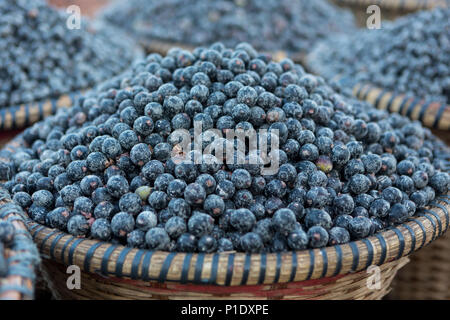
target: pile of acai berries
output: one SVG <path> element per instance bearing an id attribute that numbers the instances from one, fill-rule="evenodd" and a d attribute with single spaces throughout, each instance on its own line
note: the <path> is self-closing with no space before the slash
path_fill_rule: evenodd
<path id="1" fill-rule="evenodd" d="M 102 18 L 115 25 L 120 26 L 149 41 L 154 40 L 160 40 L 172 43 L 181 43 L 189 45 L 209 45 L 216 41 L 220 41 L 229 47 L 233 47 L 240 42 L 248 42 L 258 50 L 271 52 L 276 48 L 282 48 L 291 53 L 306 53 L 318 41 L 335 32 L 346 32 L 353 31 L 356 26 L 351 12 L 337 7 L 325 0 L 306 1 L 300 0 L 219 0 L 215 1 L 193 0 L 146 1 L 138 0 L 116 1 L 102 13 Z"/>
<path id="2" fill-rule="evenodd" d="M 140 248 L 182 252 L 212 252 L 237 251 L 255 253 L 318 248 L 364 238 L 391 226 L 404 222 L 440 194 L 447 194 L 450 180 L 444 169 L 450 152 L 446 146 L 418 123 L 401 116 L 372 108 L 365 103 L 347 98 L 334 90 L 321 78 L 307 73 L 290 59 L 274 62 L 267 55 L 258 53 L 248 44 L 242 43 L 230 50 L 219 42 L 207 48 L 196 48 L 192 53 L 175 47 L 164 57 L 154 54 L 134 63 L 128 75 L 117 79 L 80 99 L 77 104 L 26 129 L 23 134 L 24 145 L 13 152 L 4 149 L 1 156 L 10 158 L 10 162 L 0 162 L 0 179 L 10 179 L 3 185 L 12 193 L 14 201 L 25 209 L 33 220 L 44 225 L 66 231 L 74 236 L 87 237 Z M 238 140 L 220 136 L 208 141 L 207 133 L 210 128 L 220 133 L 253 131 L 271 143 L 266 151 L 246 152 L 250 147 L 246 142 L 244 153 Z M 181 152 L 178 132 L 184 130 L 195 140 L 194 125 L 201 125 L 206 142 L 190 152 Z M 224 154 L 205 152 L 212 144 L 225 146 L 246 161 L 223 160 Z M 266 174 L 263 157 L 279 165 L 273 173 Z"/>
<path id="3" fill-rule="evenodd" d="M 134 57 L 132 42 L 122 37 L 120 32 L 109 27 L 105 27 L 100 24 L 95 26 L 84 19 L 78 21 L 76 17 L 49 7 L 44 0 L 1 0 L 0 8 L 0 107 L 15 106 L 22 103 L 27 103 L 91 87 L 100 82 L 108 79 L 124 70 L 131 62 Z"/>
<path id="4" fill-rule="evenodd" d="M 351 35 L 344 35 L 330 38 L 323 42 L 318 44 L 311 54 L 309 62 L 311 69 L 328 79 L 338 76 L 351 85 L 358 83 L 371 83 L 381 88 L 422 98 L 432 99 L 446 103 L 450 103 L 450 9 L 439 8 L 431 11 L 424 11 L 397 19 L 393 22 L 383 22 L 380 30 L 363 30 Z"/>

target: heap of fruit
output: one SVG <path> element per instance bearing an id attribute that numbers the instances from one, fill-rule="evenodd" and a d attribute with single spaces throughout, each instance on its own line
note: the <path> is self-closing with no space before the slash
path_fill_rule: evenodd
<path id="1" fill-rule="evenodd" d="M 102 17 L 113 24 L 128 30 L 139 37 L 150 40 L 161 40 L 172 43 L 180 43 L 197 46 L 212 44 L 216 41 L 220 41 L 229 47 L 233 47 L 240 42 L 247 42 L 259 50 L 272 52 L 274 48 L 284 49 L 291 53 L 304 53 L 310 50 L 315 43 L 335 32 L 348 32 L 356 28 L 352 14 L 348 11 L 339 8 L 324 0 L 307 1 L 297 0 L 221 0 L 215 1 L 193 0 L 145 1 L 134 0 L 130 1 L 116 1 L 102 13 Z"/>
<path id="2" fill-rule="evenodd" d="M 84 20 L 80 20 L 80 25 L 76 26 L 78 19 L 49 7 L 43 0 L 1 0 L 0 8 L 0 107 L 13 106 L 52 97 L 56 97 L 62 94 L 88 88 L 121 72 L 130 64 L 134 56 L 133 43 L 122 36 L 110 26 L 105 27 L 100 24 L 96 26 Z"/>
<path id="3" fill-rule="evenodd" d="M 5 149 L 1 155 L 10 162 L 0 162 L 0 177 L 16 203 L 23 207 L 36 222 L 80 236 L 154 250 L 189 252 L 241 251 L 255 253 L 318 248 L 364 238 L 393 225 L 402 223 L 426 206 L 437 196 L 448 192 L 450 177 L 444 170 L 450 150 L 419 123 L 396 114 L 390 114 L 338 93 L 321 78 L 306 73 L 302 67 L 288 59 L 275 62 L 246 43 L 239 44 L 232 50 L 217 42 L 208 48 L 198 48 L 191 52 L 173 47 L 165 57 L 155 53 L 135 63 L 127 74 L 84 96 L 71 109 L 63 110 L 25 130 L 23 134 L 23 145 L 13 153 Z M 230 133 L 253 135 L 268 146 L 254 149 L 246 139 L 236 139 Z M 181 138 L 190 140 L 184 146 Z"/>
<path id="4" fill-rule="evenodd" d="M 400 93 L 404 93 L 423 98 L 433 99 L 444 102 L 449 103 L 450 99 L 450 9 L 439 8 L 431 11 L 425 11 L 403 17 L 393 22 L 383 22 L 381 30 L 366 30 L 360 31 L 350 36 L 344 35 L 337 37 L 330 38 L 316 47 L 312 52 L 310 62 L 312 69 L 326 78 L 341 77 L 350 85 L 357 83 L 372 83 L 379 87 Z"/>

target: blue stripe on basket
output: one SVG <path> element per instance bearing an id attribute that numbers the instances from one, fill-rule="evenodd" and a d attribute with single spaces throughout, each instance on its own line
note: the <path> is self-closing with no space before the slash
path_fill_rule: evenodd
<path id="1" fill-rule="evenodd" d="M 108 275 L 108 261 L 110 257 L 113 252 L 117 247 L 117 245 L 110 245 L 106 250 L 102 258 L 100 271 L 104 276 Z"/>
<path id="2" fill-rule="evenodd" d="M 141 271 L 141 276 L 144 281 L 149 281 L 149 268 L 151 260 L 153 253 L 153 251 L 146 251 L 143 261 Z"/>
<path id="3" fill-rule="evenodd" d="M 380 243 L 381 248 L 381 252 L 380 259 L 378 265 L 382 265 L 385 261 L 387 252 L 387 249 L 385 240 L 382 235 L 378 234 L 376 236 Z"/>
<path id="4" fill-rule="evenodd" d="M 396 234 L 399 240 L 399 251 L 397 255 L 396 260 L 397 260 L 401 257 L 402 257 L 404 251 L 405 245 L 405 240 L 402 233 L 396 228 L 392 228 L 391 230 Z"/>
<path id="5" fill-rule="evenodd" d="M 176 254 L 175 252 L 170 252 L 166 257 L 161 268 L 160 273 L 158 280 L 161 283 L 165 282 L 172 262 Z"/>
<path id="6" fill-rule="evenodd" d="M 421 222 L 417 219 L 413 219 L 409 220 L 414 222 L 421 228 L 423 235 L 422 243 L 421 244 L 417 249 L 421 249 L 424 245 L 426 241 L 426 230 Z"/>
<path id="7" fill-rule="evenodd" d="M 42 241 L 39 248 L 40 252 L 42 252 L 44 248 L 45 244 L 50 237 L 60 232 L 59 230 L 55 230 L 53 231 L 46 236 Z"/>
<path id="8" fill-rule="evenodd" d="M 116 262 L 116 274 L 118 277 L 122 277 L 123 275 L 123 265 L 128 254 L 131 250 L 133 248 L 128 247 L 124 247 L 120 254 L 119 254 L 118 258 Z"/>
<path id="9" fill-rule="evenodd" d="M 279 252 L 276 255 L 277 260 L 276 261 L 276 271 L 274 281 L 274 283 L 278 283 L 280 275 L 282 262 L 281 255 Z"/>
<path id="10" fill-rule="evenodd" d="M 25 107 L 25 126 L 28 126 L 30 121 L 29 116 L 29 108 L 27 107 Z"/>
<path id="11" fill-rule="evenodd" d="M 310 249 L 309 251 L 310 259 L 310 264 L 308 274 L 306 280 L 310 280 L 314 271 L 315 257 L 315 255 L 314 250 Z"/>
<path id="12" fill-rule="evenodd" d="M 431 202 L 433 203 L 429 203 L 432 205 L 439 208 L 444 212 L 446 220 L 446 224 L 444 230 L 446 230 L 448 228 L 449 224 L 449 213 L 446 207 L 441 205 L 441 204 L 435 202 Z"/>
<path id="13" fill-rule="evenodd" d="M 194 278 L 194 282 L 197 283 L 201 283 L 202 281 L 201 277 L 202 269 L 205 255 L 204 253 L 200 253 L 197 255 L 197 259 L 195 267 Z"/>
<path id="14" fill-rule="evenodd" d="M 213 257 L 212 264 L 212 268 L 211 272 L 210 281 L 208 281 L 212 284 L 214 284 L 217 282 L 217 278 L 219 259 L 219 254 L 214 254 Z"/>
<path id="15" fill-rule="evenodd" d="M 398 111 L 398 113 L 403 115 L 403 110 L 406 105 L 407 102 L 411 100 L 411 98 L 407 96 L 404 96 L 403 100 Z"/>
<path id="16" fill-rule="evenodd" d="M 351 270 L 352 271 L 356 271 L 357 268 L 359 263 L 359 250 L 355 242 L 350 242 L 349 245 L 352 251 L 353 257 L 352 265 Z"/>
<path id="17" fill-rule="evenodd" d="M 39 103 L 38 102 L 38 106 L 39 114 L 38 112 L 39 117 L 38 118 L 39 120 L 43 119 L 43 102 Z"/>
<path id="18" fill-rule="evenodd" d="M 392 103 L 397 96 L 394 94 L 392 94 L 392 96 L 389 100 L 387 104 L 386 109 L 389 113 L 390 111 L 391 113 Z"/>
<path id="19" fill-rule="evenodd" d="M 442 195 L 441 197 L 440 195 L 438 199 L 437 197 L 437 200 L 447 202 L 445 203 L 450 204 L 450 195 Z M 449 164 L 450 166 L 450 162 L 449 160 Z"/>
<path id="20" fill-rule="evenodd" d="M 337 276 L 340 272 L 342 268 L 342 249 L 340 245 L 336 245 L 335 247 L 334 245 L 336 252 L 336 260 L 337 258 L 335 272 L 334 271 L 333 276 Z"/>
<path id="21" fill-rule="evenodd" d="M 40 225 L 39 226 L 32 234 L 32 237 L 34 240 L 35 236 L 37 236 L 38 233 L 45 228 L 47 227 Z"/>
<path id="22" fill-rule="evenodd" d="M 427 219 L 428 220 L 429 220 L 433 227 L 433 232 L 431 240 L 434 241 L 436 237 L 436 224 L 432 218 L 427 214 L 421 214 L 423 215 L 419 215 Z"/>
<path id="23" fill-rule="evenodd" d="M 297 254 L 294 250 L 292 253 L 292 262 L 291 273 L 289 282 L 293 282 L 295 278 L 297 270 Z"/>
<path id="24" fill-rule="evenodd" d="M 183 261 L 181 276 L 180 282 L 183 284 L 187 282 L 191 259 L 192 259 L 192 253 L 187 253 Z"/>
<path id="25" fill-rule="evenodd" d="M 425 113 L 427 110 L 431 102 L 429 101 L 423 104 L 419 114 L 418 120 L 422 122 L 424 117 Z"/>
<path id="26" fill-rule="evenodd" d="M 241 285 L 245 285 L 247 282 L 250 269 L 251 263 L 251 256 L 250 254 L 246 254 L 245 259 L 244 266 L 243 277 L 242 275 Z"/>
<path id="27" fill-rule="evenodd" d="M 54 252 L 56 246 L 60 239 L 66 235 L 65 233 L 61 233 L 55 237 L 52 242 L 50 247 L 49 254 L 50 252 L 50 257 L 51 259 L 55 259 Z"/>
<path id="28" fill-rule="evenodd" d="M 76 238 L 72 236 L 72 237 L 67 240 L 63 246 L 61 252 L 61 261 L 65 261 L 64 257 L 65 251 L 70 242 L 74 239 Z"/>
<path id="29" fill-rule="evenodd" d="M 438 214 L 432 210 L 426 209 L 424 209 L 424 211 L 432 215 L 436 218 L 438 225 L 438 232 L 437 236 L 439 236 L 441 235 L 443 231 L 442 229 L 442 225 L 441 220 Z"/>
<path id="30" fill-rule="evenodd" d="M 1 124 L 1 128 L 3 131 L 5 124 L 5 110 L 7 109 L 3 108 L 0 108 L 0 114 Z"/>
<path id="31" fill-rule="evenodd" d="M 362 89 L 364 86 L 365 85 L 360 85 L 356 93 L 356 97 L 358 97 L 359 98 L 361 94 Z"/>
<path id="32" fill-rule="evenodd" d="M 132 280 L 138 279 L 138 275 L 139 265 L 141 261 L 141 259 L 145 251 L 146 250 L 138 250 L 132 262 L 131 269 L 131 274 L 130 276 Z"/>
<path id="33" fill-rule="evenodd" d="M 57 103 L 59 99 L 51 99 L 52 103 L 51 104 L 51 113 L 54 114 L 56 113 L 57 107 Z M 70 95 L 69 96 L 70 98 Z"/>
<path id="34" fill-rule="evenodd" d="M 40 226 L 39 224 L 35 223 L 35 224 L 28 228 L 28 229 L 31 234 L 31 231 Z"/>
<path id="35" fill-rule="evenodd" d="M 77 246 L 86 239 L 82 238 L 80 238 L 73 242 L 69 250 L 68 257 L 68 263 L 69 265 L 73 265 L 73 255 Z"/>
<path id="36" fill-rule="evenodd" d="M 228 257 L 227 273 L 226 274 L 225 285 L 228 286 L 231 284 L 232 277 L 234 265 L 234 254 L 230 254 Z"/>
<path id="37" fill-rule="evenodd" d="M 437 128 L 440 120 L 444 112 L 447 107 L 447 105 L 446 103 L 442 103 L 436 115 L 436 117 L 433 123 L 433 128 Z"/>
<path id="38" fill-rule="evenodd" d="M 418 98 L 416 99 L 412 102 L 408 108 L 408 110 L 406 112 L 406 116 L 409 117 L 410 117 L 413 111 L 419 102 L 421 102 L 421 99 Z"/>
<path id="39" fill-rule="evenodd" d="M 103 244 L 102 242 L 97 242 L 89 248 L 86 254 L 84 261 L 84 270 L 87 272 L 89 272 L 90 268 L 90 263 L 93 256 L 96 250 L 99 246 Z"/>
<path id="40" fill-rule="evenodd" d="M 370 266 L 371 266 L 373 262 L 374 252 L 373 246 L 371 242 L 367 239 L 363 239 L 362 241 L 364 242 L 367 248 L 368 252 L 368 256 L 365 268 L 366 269 Z"/>
<path id="41" fill-rule="evenodd" d="M 323 261 L 323 270 L 321 276 L 321 278 L 323 278 L 325 277 L 328 270 L 328 257 L 325 249 L 321 248 L 320 251 L 322 255 Z"/>
<path id="42" fill-rule="evenodd" d="M 363 100 L 365 100 L 373 88 L 373 86 L 372 85 L 368 85 L 367 89 L 364 93 L 362 99 Z"/>
<path id="43" fill-rule="evenodd" d="M 260 268 L 260 272 L 258 282 L 258 284 L 260 284 L 264 283 L 266 273 L 266 269 L 267 259 L 266 253 L 261 253 L 260 258 L 261 256 Z"/>
<path id="44" fill-rule="evenodd" d="M 413 230 L 409 225 L 405 224 L 403 226 L 408 230 L 411 236 L 411 248 L 409 252 L 406 254 L 408 255 L 412 253 L 414 251 L 416 243 L 416 239 L 415 234 Z"/>
<path id="45" fill-rule="evenodd" d="M 19 108 L 12 108 L 10 112 L 12 120 L 12 126 L 15 127 L 16 127 L 16 113 L 18 109 Z"/>
<path id="46" fill-rule="evenodd" d="M 374 103 L 374 106 L 377 108 L 379 108 L 379 104 L 382 98 L 387 92 L 387 90 L 383 89 L 377 97 Z"/>

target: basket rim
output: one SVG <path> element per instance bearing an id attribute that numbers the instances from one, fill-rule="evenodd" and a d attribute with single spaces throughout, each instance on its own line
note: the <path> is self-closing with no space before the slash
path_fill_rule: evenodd
<path id="1" fill-rule="evenodd" d="M 8 266 L 8 270 L 7 274 L 4 278 L 0 278 L 0 300 L 6 299 L 9 300 L 26 300 L 33 299 L 34 295 L 34 287 L 36 276 L 37 267 L 40 261 L 39 254 L 27 227 L 26 220 L 27 218 L 23 210 L 14 203 L 6 190 L 0 187 L 0 221 L 8 221 L 12 223 L 15 228 L 16 234 L 12 248 L 5 248 L 6 256 L 6 262 Z"/>
<path id="2" fill-rule="evenodd" d="M 80 96 L 84 90 L 75 90 L 69 93 L 65 93 L 55 96 L 51 96 L 38 100 L 27 103 L 22 103 L 15 105 L 0 107 L 0 130 L 10 130 L 23 128 L 41 120 L 48 115 L 56 113 L 57 109 L 70 106 Z M 17 118 L 23 115 L 23 119 L 19 120 Z"/>
<path id="3" fill-rule="evenodd" d="M 251 254 L 236 252 L 210 253 L 212 254 L 152 251 L 147 249 L 138 249 L 96 240 L 75 237 L 63 231 L 46 227 L 27 218 L 26 223 L 31 234 L 43 257 L 65 265 L 76 265 L 86 272 L 99 274 L 106 277 L 111 277 L 149 281 L 224 285 L 228 286 L 285 283 L 334 277 L 364 270 L 373 265 L 381 265 L 408 255 L 420 249 L 440 237 L 450 226 L 450 193 L 437 198 L 428 206 L 406 222 L 364 239 L 345 244 L 316 249 L 275 253 Z M 5 146 L 3 150 L 14 151 L 21 142 L 21 135 L 19 135 Z"/>
<path id="4" fill-rule="evenodd" d="M 223 285 L 228 286 L 269 284 L 306 281 L 341 276 L 350 273 L 363 271 L 374 265 L 378 266 L 407 256 L 439 238 L 449 227 L 450 196 L 449 195 L 437 199 L 419 215 L 396 227 L 389 228 L 382 232 L 370 237 L 345 244 L 316 249 L 275 253 L 250 254 L 238 252 L 210 253 L 189 253 L 154 251 L 127 247 L 97 240 L 75 237 L 65 232 L 47 227 L 27 219 L 28 228 L 40 252 L 45 258 L 68 266 L 77 265 L 86 272 L 99 274 L 103 276 L 149 281 Z M 101 256 L 96 255 L 98 249 Z"/>

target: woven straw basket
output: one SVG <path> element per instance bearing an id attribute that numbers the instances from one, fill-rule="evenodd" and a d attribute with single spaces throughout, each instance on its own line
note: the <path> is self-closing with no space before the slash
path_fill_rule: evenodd
<path id="1" fill-rule="evenodd" d="M 5 260 L 8 266 L 6 277 L 0 279 L 0 300 L 26 300 L 33 299 L 34 295 L 34 286 L 36 274 L 36 269 L 39 262 L 39 254 L 27 229 L 25 222 L 28 219 L 22 209 L 13 203 L 9 194 L 6 190 L 0 188 L 0 221 L 9 221 L 14 225 L 16 234 L 11 248 L 5 248 Z"/>
<path id="2" fill-rule="evenodd" d="M 358 84 L 353 87 L 353 93 L 358 99 L 365 100 L 369 102 L 379 109 L 384 109 L 390 112 L 397 112 L 412 119 L 421 121 L 425 126 L 436 129 L 446 130 L 450 130 L 450 105 L 440 102 L 430 101 L 401 94 L 398 94 L 369 85 Z"/>
<path id="3" fill-rule="evenodd" d="M 41 120 L 45 117 L 56 113 L 58 108 L 67 107 L 71 106 L 76 100 L 76 99 L 81 93 L 77 92 L 75 93 L 62 95 L 58 98 L 51 98 L 40 101 L 3 108 L 0 108 L 0 131 L 24 128 L 36 122 Z"/>
<path id="4" fill-rule="evenodd" d="M 405 299 L 410 300 L 414 299 L 423 300 L 450 300 L 450 235 L 448 233 L 424 250 L 420 251 L 410 257 L 411 263 L 400 271 L 393 284 L 393 290 L 389 297 L 391 299 Z"/>
<path id="5" fill-rule="evenodd" d="M 157 252 L 131 248 L 83 238 L 77 238 L 63 232 L 36 223 L 29 219 L 25 222 L 43 258 L 43 274 L 57 298 L 74 299 L 346 299 L 380 299 L 389 292 L 391 283 L 398 270 L 408 262 L 407 256 L 440 237 L 448 229 L 450 201 L 446 196 L 435 200 L 432 205 L 404 224 L 363 240 L 326 248 L 294 252 L 253 254 L 230 252 L 207 254 Z M 81 289 L 68 290 L 66 267 L 71 265 L 77 265 L 81 271 Z M 24 143 L 20 136 L 6 146 L 0 153 L 0 158 L 6 160 Z M 380 287 L 367 285 L 373 280 L 372 265 L 381 266 L 375 272 L 379 271 Z"/>

